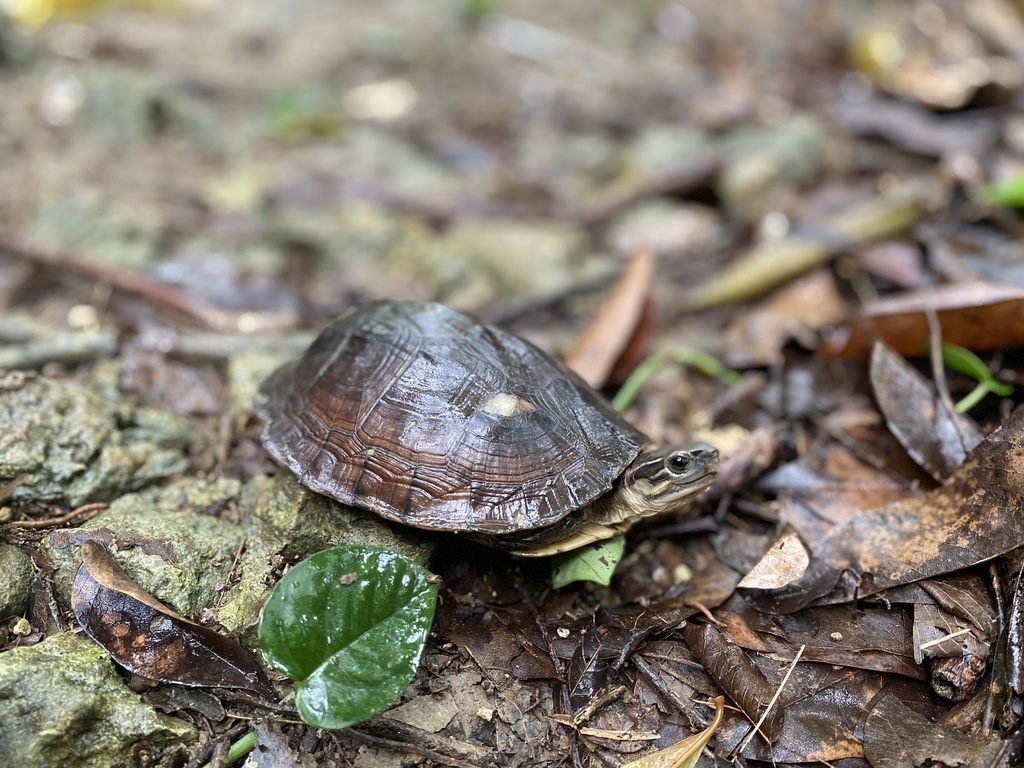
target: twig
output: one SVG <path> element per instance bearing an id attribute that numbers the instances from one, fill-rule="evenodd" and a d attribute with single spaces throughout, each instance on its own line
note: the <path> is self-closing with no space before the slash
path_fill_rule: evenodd
<path id="1" fill-rule="evenodd" d="M 945 375 L 945 369 L 942 357 L 942 329 L 934 306 L 929 305 L 925 309 L 925 314 L 929 328 L 930 360 L 935 387 L 940 400 L 951 416 L 954 426 L 958 425 L 959 420 L 955 418 L 956 411 L 955 406 L 949 393 Z M 961 443 L 964 443 L 964 436 L 960 434 Z"/>
<path id="2" fill-rule="evenodd" d="M 100 264 L 93 264 L 72 253 L 34 248 L 18 241 L 10 235 L 0 232 L 0 251 L 35 263 L 56 271 L 70 271 L 99 282 L 107 284 L 123 292 L 146 299 L 185 314 L 210 328 L 218 330 L 239 330 L 239 315 L 198 301 L 162 283 L 137 273 L 117 270 Z"/>
<path id="3" fill-rule="evenodd" d="M 801 645 L 797 653 L 785 674 L 768 705 L 757 722 L 736 750 L 738 754 L 742 752 L 753 738 L 755 734 L 760 733 L 761 726 L 765 721 L 772 710 L 785 687 L 790 677 L 801 657 L 805 649 L 806 645 Z"/>
<path id="4" fill-rule="evenodd" d="M 106 509 L 108 505 L 102 502 L 96 502 L 83 505 L 57 517 L 40 520 L 24 520 L 11 522 L 9 526 L 24 529 L 43 529 L 59 527 L 75 522 L 83 522 L 93 517 L 100 511 Z"/>
<path id="5" fill-rule="evenodd" d="M 442 765 L 452 766 L 452 768 L 480 768 L 476 764 L 443 754 L 435 750 L 414 744 L 372 735 L 361 730 L 352 728 L 345 731 L 347 735 L 357 740 L 375 747 L 420 756 Z"/>

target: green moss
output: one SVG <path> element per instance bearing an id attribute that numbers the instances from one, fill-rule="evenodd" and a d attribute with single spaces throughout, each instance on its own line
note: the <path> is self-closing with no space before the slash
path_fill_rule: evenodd
<path id="1" fill-rule="evenodd" d="M 62 633 L 50 637 L 36 646 L 14 649 L 0 655 L 0 764 L 25 768 L 48 768 L 71 764 L 79 768 L 107 768 L 114 765 L 131 765 L 131 748 L 142 743 L 164 746 L 188 743 L 197 737 L 195 730 L 185 722 L 159 713 L 124 685 L 106 653 L 85 636 Z"/>

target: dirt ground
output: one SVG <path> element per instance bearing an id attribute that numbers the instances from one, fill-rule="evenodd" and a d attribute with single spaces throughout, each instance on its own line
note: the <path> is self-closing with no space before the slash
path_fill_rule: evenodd
<path id="1" fill-rule="evenodd" d="M 1024 681 L 1024 412 L 1017 410 L 1024 373 L 1024 269 L 1019 208 L 1024 202 L 1024 5 L 1015 3 L 644 0 L 635 3 L 511 0 L 105 3 L 25 2 L 0 4 L 0 763 L 24 766 L 470 766 L 624 766 L 706 729 L 724 695 L 724 716 L 695 765 L 1010 766 L 1021 761 Z M 264 449 L 252 403 L 260 382 L 348 307 L 371 299 L 438 300 L 533 341 L 625 407 L 624 416 L 659 445 L 703 439 L 723 456 L 717 484 L 677 511 L 635 524 L 610 582 L 552 586 L 550 562 L 513 557 L 468 540 L 393 526 L 304 490 Z M 86 541 L 100 542 L 141 589 L 183 616 L 259 655 L 256 622 L 274 583 L 296 563 L 330 545 L 369 540 L 418 558 L 440 579 L 437 609 L 415 676 L 392 709 L 350 729 L 317 729 L 297 719 L 285 676 L 270 671 L 271 693 L 168 676 L 139 687 L 82 628 L 79 570 Z"/>

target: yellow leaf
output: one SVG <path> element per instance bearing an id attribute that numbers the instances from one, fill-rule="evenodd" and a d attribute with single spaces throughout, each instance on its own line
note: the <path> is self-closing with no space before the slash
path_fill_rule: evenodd
<path id="1" fill-rule="evenodd" d="M 713 700 L 716 710 L 715 716 L 709 726 L 703 731 L 686 738 L 669 747 L 627 764 L 622 768 L 694 768 L 704 748 L 719 726 L 723 718 L 724 710 L 724 697 L 720 696 Z"/>

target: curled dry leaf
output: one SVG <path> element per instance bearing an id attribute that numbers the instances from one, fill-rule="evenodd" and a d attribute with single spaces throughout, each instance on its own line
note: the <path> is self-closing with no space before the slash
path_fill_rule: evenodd
<path id="1" fill-rule="evenodd" d="M 649 316 L 651 279 L 653 270 L 653 255 L 649 249 L 643 248 L 634 253 L 611 293 L 586 331 L 579 339 L 566 360 L 567 365 L 593 387 L 599 389 L 612 382 L 617 367 L 631 368 L 643 357 L 644 337 L 644 321 Z M 627 358 L 630 365 L 616 366 Z M 628 369 L 619 381 L 629 374 Z"/>
<path id="2" fill-rule="evenodd" d="M 795 611 L 819 599 L 826 603 L 845 602 L 903 584 L 956 571 L 992 559 L 1017 547 L 1024 538 L 1024 518 L 1018 513 L 1024 500 L 1024 408 L 1017 408 L 1003 425 L 979 444 L 943 486 L 919 498 L 910 498 L 855 515 L 811 544 L 812 560 L 805 577 L 781 589 L 752 593 L 749 598 L 762 610 L 785 613 Z"/>
<path id="3" fill-rule="evenodd" d="M 932 386 L 912 367 L 883 343 L 877 341 L 871 354 L 870 375 L 876 399 L 890 430 L 911 457 L 936 480 L 945 480 L 964 460 L 969 452 L 983 440 L 983 434 L 970 418 L 949 409 Z"/>
<path id="4" fill-rule="evenodd" d="M 722 722 L 724 711 L 724 697 L 718 696 L 711 701 L 715 707 L 715 715 L 707 728 L 682 740 L 671 746 L 627 764 L 622 768 L 691 768 L 695 766 L 703 750 Z"/>
<path id="5" fill-rule="evenodd" d="M 803 576 L 809 563 L 808 553 L 796 533 L 792 531 L 786 531 L 773 546 L 736 586 L 750 588 L 769 589 L 783 586 Z"/>
<path id="6" fill-rule="evenodd" d="M 973 284 L 955 284 L 905 293 L 875 301 L 865 306 L 846 328 L 838 331 L 822 348 L 824 353 L 851 358 L 865 358 L 876 340 L 882 340 L 900 354 L 906 356 L 919 356 L 924 354 L 930 338 L 927 313 L 934 310 L 940 323 L 944 342 L 976 350 L 991 350 L 1024 346 L 1024 288 L 977 283 Z"/>
<path id="7" fill-rule="evenodd" d="M 779 454 L 781 438 L 781 430 L 770 426 L 760 426 L 755 429 L 722 459 L 716 482 L 706 491 L 705 500 L 717 500 L 749 488 L 752 483 L 774 465 Z"/>
<path id="8" fill-rule="evenodd" d="M 775 694 L 775 690 L 761 672 L 747 657 L 743 649 L 729 641 L 719 630 L 709 625 L 689 624 L 682 629 L 683 638 L 697 659 L 753 724 L 759 721 Z M 761 725 L 761 733 L 769 743 L 774 743 L 782 733 L 783 723 L 783 712 L 778 709 L 772 709 Z"/>
<path id="9" fill-rule="evenodd" d="M 277 694 L 259 663 L 237 643 L 214 631 L 179 616 L 141 589 L 115 562 L 103 545 L 93 540 L 86 540 L 81 547 L 82 561 L 72 586 L 72 610 L 83 629 L 121 665 L 137 675 L 158 681 L 193 686 L 246 689 L 269 699 L 277 699 Z"/>

